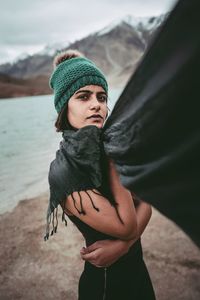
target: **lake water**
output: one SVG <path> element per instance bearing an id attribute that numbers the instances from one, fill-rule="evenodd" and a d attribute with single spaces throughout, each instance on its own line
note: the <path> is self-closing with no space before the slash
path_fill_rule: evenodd
<path id="1" fill-rule="evenodd" d="M 59 147 L 59 143 L 62 138 L 62 133 L 56 133 L 54 125 L 57 115 L 53 103 L 53 95 L 39 96 L 8 99 L 1 99 L 0 102 L 0 214 L 13 209 L 21 199 L 28 199 L 39 195 L 44 192 L 48 191 L 48 178 L 49 164 L 55 157 L 55 153 Z M 121 92 L 120 88 L 110 92 L 108 105 L 111 111 Z"/>

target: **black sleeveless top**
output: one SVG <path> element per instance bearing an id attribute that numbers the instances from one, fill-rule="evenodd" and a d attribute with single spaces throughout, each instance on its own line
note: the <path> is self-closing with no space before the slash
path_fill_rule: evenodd
<path id="1" fill-rule="evenodd" d="M 116 239 L 116 238 L 101 232 L 96 230 L 87 224 L 85 223 L 77 217 L 73 215 L 67 215 L 71 221 L 75 224 L 78 229 L 82 234 L 86 242 L 86 246 L 88 246 L 92 244 L 97 241 L 102 240 L 108 239 L 112 240 Z"/>
<path id="2" fill-rule="evenodd" d="M 77 217 L 73 215 L 67 215 L 68 217 L 72 222 L 78 229 L 82 234 L 85 240 L 86 244 L 87 247 L 92 244 L 96 242 L 96 241 L 108 239 L 111 240 L 115 240 L 118 238 L 106 234 L 96 230 L 87 224 L 85 223 Z M 130 248 L 128 253 L 124 256 L 134 255 L 132 254 L 138 253 L 138 250 L 142 255 L 141 241 L 139 238 Z"/>

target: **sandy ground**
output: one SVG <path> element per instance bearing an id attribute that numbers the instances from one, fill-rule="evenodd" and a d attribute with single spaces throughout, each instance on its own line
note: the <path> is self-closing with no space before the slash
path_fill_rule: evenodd
<path id="1" fill-rule="evenodd" d="M 21 201 L 17 207 L 11 212 L 0 216 L 0 224 L 1 228 L 0 237 L 1 242 L 0 253 L 0 300 L 8 300 L 21 299 L 26 300 L 56 300 L 73 300 L 77 299 L 77 285 L 79 276 L 83 267 L 83 263 L 80 258 L 79 253 L 80 248 L 84 245 L 84 241 L 74 225 L 69 221 L 66 228 L 59 217 L 59 224 L 58 233 L 47 242 L 42 241 L 45 229 L 45 217 L 48 198 L 48 192 L 39 197 L 28 200 Z M 154 210 L 151 220 L 143 236 L 143 240 L 144 257 L 151 276 L 156 294 L 158 300 L 196 300 L 200 299 L 200 252 L 190 239 L 171 222 Z"/>

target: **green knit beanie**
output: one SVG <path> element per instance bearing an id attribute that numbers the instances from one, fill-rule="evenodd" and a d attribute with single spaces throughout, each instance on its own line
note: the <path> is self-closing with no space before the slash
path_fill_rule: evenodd
<path id="1" fill-rule="evenodd" d="M 108 94 L 108 85 L 105 76 L 99 68 L 90 60 L 82 56 L 79 52 L 74 50 L 70 50 L 62 53 L 56 56 L 54 60 L 54 64 L 55 68 L 52 74 L 49 82 L 50 86 L 54 91 L 54 103 L 56 111 L 59 113 L 70 98 L 76 91 L 83 87 L 87 85 L 96 85 L 101 86 Z"/>

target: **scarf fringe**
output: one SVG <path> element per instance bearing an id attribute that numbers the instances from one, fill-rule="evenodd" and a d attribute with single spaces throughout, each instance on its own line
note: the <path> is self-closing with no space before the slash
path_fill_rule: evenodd
<path id="1" fill-rule="evenodd" d="M 47 241 L 49 239 L 50 235 L 52 236 L 53 234 L 57 232 L 58 224 L 58 207 L 57 207 L 53 210 L 54 211 L 50 213 L 50 209 L 48 207 L 47 218 L 46 233 L 44 237 L 44 241 Z M 52 230 L 51 228 L 52 226 Z"/>
<path id="2" fill-rule="evenodd" d="M 49 205 L 47 212 L 47 218 L 46 233 L 44 237 L 44 241 L 48 240 L 50 236 L 55 235 L 53 234 L 57 232 L 58 226 L 58 206 L 54 208 L 50 206 L 50 202 Z M 85 192 L 89 199 L 91 203 L 93 208 L 98 212 L 101 210 L 97 207 L 96 207 L 90 195 L 87 190 L 83 190 L 79 191 L 77 191 L 79 196 L 79 204 L 81 209 L 80 210 L 77 206 L 76 200 L 74 197 L 73 192 L 70 194 L 72 198 L 75 209 L 77 210 L 79 214 L 84 214 L 85 216 L 86 212 L 83 207 L 83 203 L 81 195 L 80 191 L 81 192 Z M 67 220 L 65 217 L 65 208 L 61 204 L 62 200 L 59 204 L 61 205 L 63 212 L 62 213 L 62 222 L 64 222 L 66 227 L 67 225 Z M 110 204 L 114 206 L 118 217 L 121 222 L 123 223 L 123 222 L 119 214 L 117 207 L 117 202 L 113 203 Z M 90 189 L 93 193 L 103 197 L 103 196 L 99 191 L 95 191 L 94 189 Z M 54 193 L 51 194 L 51 199 L 57 200 Z M 53 202 L 52 200 L 53 203 L 57 203 L 57 201 Z M 67 195 L 67 193 L 65 198 L 66 200 Z"/>

